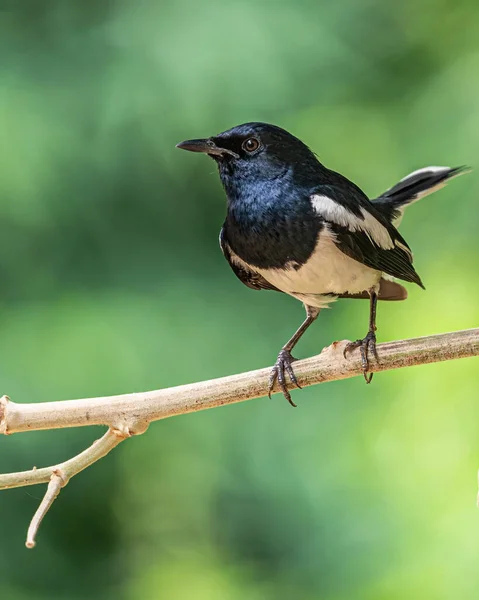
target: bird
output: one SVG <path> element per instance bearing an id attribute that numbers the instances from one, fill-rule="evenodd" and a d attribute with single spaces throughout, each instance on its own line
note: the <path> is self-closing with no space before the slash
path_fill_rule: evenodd
<path id="1" fill-rule="evenodd" d="M 409 246 L 398 230 L 405 208 L 443 186 L 451 179 L 468 171 L 468 166 L 450 167 L 431 166 L 414 171 L 376 198 L 370 199 L 358 186 L 341 174 L 326 167 L 306 144 L 283 128 L 268 123 L 252 122 L 240 125 L 208 138 L 186 140 L 176 145 L 179 149 L 206 154 L 216 162 L 227 200 L 226 217 L 219 236 L 220 247 L 232 270 L 242 283 L 254 290 L 272 290 L 290 295 L 303 303 L 306 311 L 305 320 L 281 349 L 271 372 L 268 393 L 270 398 L 276 383 L 291 406 L 296 406 L 288 389 L 287 377 L 295 387 L 301 387 L 294 372 L 292 350 L 323 308 L 340 298 L 369 299 L 369 327 L 365 337 L 347 344 L 344 351 L 345 359 L 356 348 L 360 349 L 363 374 L 367 383 L 371 383 L 370 361 L 372 357 L 379 362 L 376 346 L 376 313 L 378 300 L 399 301 L 407 299 L 407 290 L 398 280 L 424 286 L 413 265 L 413 255 Z"/>

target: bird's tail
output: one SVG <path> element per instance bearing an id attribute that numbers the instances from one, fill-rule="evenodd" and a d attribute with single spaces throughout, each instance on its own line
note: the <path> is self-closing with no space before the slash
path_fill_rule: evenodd
<path id="1" fill-rule="evenodd" d="M 446 185 L 448 180 L 471 171 L 468 167 L 463 166 L 454 168 L 431 166 L 413 172 L 402 179 L 394 186 L 372 201 L 377 208 L 397 227 L 401 221 L 405 208 L 416 201 Z"/>

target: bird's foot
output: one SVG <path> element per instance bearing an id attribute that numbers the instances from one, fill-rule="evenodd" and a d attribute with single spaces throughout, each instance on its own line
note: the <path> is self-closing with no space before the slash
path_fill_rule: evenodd
<path id="1" fill-rule="evenodd" d="M 292 367 L 292 363 L 297 360 L 297 359 L 292 356 L 289 350 L 282 349 L 279 354 L 276 362 L 270 374 L 268 395 L 271 399 L 271 394 L 277 380 L 279 385 L 284 396 L 293 407 L 296 407 L 287 388 L 286 381 L 286 374 L 288 375 L 291 381 L 296 387 L 301 388 Z"/>
<path id="2" fill-rule="evenodd" d="M 362 366 L 364 378 L 369 385 L 374 374 L 369 372 L 369 356 L 371 352 L 377 363 L 380 363 L 376 346 L 376 335 L 374 331 L 369 331 L 365 338 L 348 343 L 344 350 L 344 357 L 347 358 L 347 354 L 357 348 L 360 348 Z"/>

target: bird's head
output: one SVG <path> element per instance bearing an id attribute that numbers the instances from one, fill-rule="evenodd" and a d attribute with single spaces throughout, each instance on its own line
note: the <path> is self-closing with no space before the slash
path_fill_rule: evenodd
<path id="1" fill-rule="evenodd" d="M 255 122 L 237 126 L 210 138 L 189 140 L 179 143 L 177 147 L 188 151 L 205 153 L 217 162 L 221 178 L 226 189 L 234 187 L 240 182 L 244 185 L 270 182 L 284 176 L 292 176 L 296 166 L 300 164 L 302 177 L 312 174 L 318 169 L 319 163 L 312 151 L 300 140 L 282 128 L 270 124 Z"/>

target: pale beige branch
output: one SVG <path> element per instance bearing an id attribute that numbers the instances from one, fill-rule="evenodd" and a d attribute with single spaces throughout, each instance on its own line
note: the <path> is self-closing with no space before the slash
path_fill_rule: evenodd
<path id="1" fill-rule="evenodd" d="M 63 485 L 63 478 L 61 472 L 58 470 L 54 470 L 52 474 L 44 497 L 32 519 L 27 532 L 27 538 L 25 544 L 27 548 L 33 548 L 36 542 L 35 539 L 40 525 L 47 512 L 59 494 Z"/>
<path id="2" fill-rule="evenodd" d="M 263 396 L 267 393 L 270 367 L 217 379 L 153 391 L 105 397 L 38 403 L 21 404 L 13 402 L 5 396 L 0 399 L 0 433 L 9 434 L 28 431 L 94 425 L 106 425 L 121 431 L 127 430 L 131 433 L 139 433 L 143 431 L 147 423 L 168 417 L 229 404 Z M 479 355 L 479 328 L 466 330 L 406 340 L 383 343 L 377 346 L 381 364 L 371 363 L 371 371 L 375 372 Z M 362 375 L 359 351 L 354 351 L 347 359 L 342 356 L 346 341 L 334 343 L 315 356 L 295 363 L 295 371 L 301 386 L 305 386 Z"/>
<path id="3" fill-rule="evenodd" d="M 124 439 L 132 435 L 143 433 L 151 422 L 172 416 L 220 406 L 264 396 L 267 392 L 270 369 L 266 368 L 213 380 L 154 391 L 85 399 L 23 404 L 13 402 L 6 396 L 0 397 L 0 433 L 7 434 L 38 430 L 95 425 L 105 425 L 109 427 L 108 431 L 90 447 L 78 455 L 55 466 L 8 474 L 0 475 L 0 489 L 50 482 L 48 490 L 30 526 L 27 545 L 32 548 L 38 526 L 60 490 L 71 477 L 103 457 Z M 479 328 L 380 344 L 378 348 L 380 363 L 371 362 L 371 371 L 376 372 L 479 355 Z M 347 341 L 333 343 L 318 355 L 295 363 L 295 372 L 301 385 L 305 386 L 362 375 L 361 361 L 358 351 L 353 352 L 348 358 L 344 358 L 343 353 Z"/>
<path id="4" fill-rule="evenodd" d="M 65 486 L 72 477 L 103 457 L 130 435 L 131 432 L 115 430 L 110 428 L 104 435 L 85 450 L 71 459 L 53 466 L 38 469 L 34 468 L 27 471 L 0 475 L 0 489 L 25 486 L 48 482 L 48 487 L 44 497 L 32 520 L 28 529 L 26 544 L 27 548 L 34 548 L 35 540 L 38 529 L 45 515 L 60 492 L 61 488 Z"/>
<path id="5" fill-rule="evenodd" d="M 63 486 L 67 484 L 70 478 L 102 458 L 121 442 L 132 434 L 126 430 L 121 431 L 110 428 L 105 434 L 84 451 L 70 459 L 58 464 L 49 467 L 39 468 L 34 467 L 30 470 L 6 474 L 0 474 L 0 490 L 17 487 L 22 487 L 49 482 L 53 473 L 57 471 L 62 473 Z"/>

